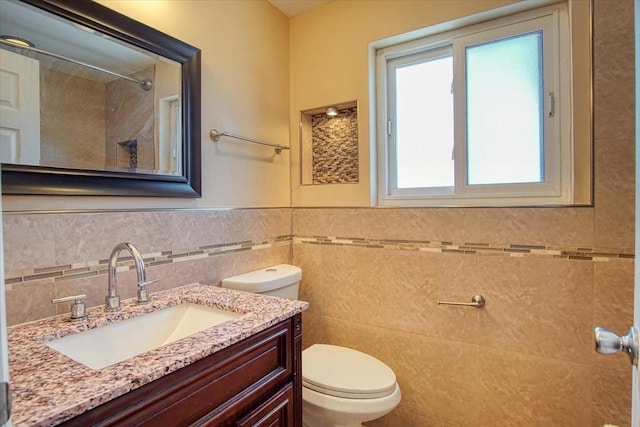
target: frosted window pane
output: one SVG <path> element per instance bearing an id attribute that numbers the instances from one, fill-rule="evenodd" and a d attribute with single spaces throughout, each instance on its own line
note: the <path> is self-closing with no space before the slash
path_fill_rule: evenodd
<path id="1" fill-rule="evenodd" d="M 449 187 L 454 185 L 454 164 L 452 159 L 453 141 L 453 97 L 451 91 L 453 75 L 452 57 L 449 56 L 396 68 L 396 134 L 397 184 L 398 188 L 441 187 Z"/>
<path id="2" fill-rule="evenodd" d="M 544 181 L 543 145 L 542 32 L 537 32 L 466 48 L 467 100 L 467 136 L 468 184 L 529 183 Z"/>

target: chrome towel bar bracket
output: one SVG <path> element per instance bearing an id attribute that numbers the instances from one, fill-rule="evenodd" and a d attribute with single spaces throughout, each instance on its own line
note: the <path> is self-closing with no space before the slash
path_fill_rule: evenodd
<path id="1" fill-rule="evenodd" d="M 220 137 L 224 136 L 241 140 L 261 145 L 272 147 L 274 148 L 276 154 L 280 154 L 284 150 L 289 150 L 291 147 L 284 146 L 277 144 L 273 144 L 258 140 L 237 135 L 226 132 L 221 132 L 216 129 L 211 129 L 209 134 L 212 141 L 215 142 L 219 141 Z"/>
<path id="2" fill-rule="evenodd" d="M 470 303 L 458 302 L 453 302 L 437 300 L 437 304 L 440 305 L 447 305 L 464 306 L 468 306 L 472 307 L 481 308 L 485 306 L 486 302 L 483 296 L 479 295 L 474 295 L 472 298 Z"/>

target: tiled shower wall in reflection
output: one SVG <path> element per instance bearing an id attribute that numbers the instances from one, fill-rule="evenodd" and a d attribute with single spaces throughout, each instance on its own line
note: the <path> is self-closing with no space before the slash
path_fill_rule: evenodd
<path id="1" fill-rule="evenodd" d="M 105 145 L 106 127 L 105 123 L 106 107 L 106 88 L 104 84 L 40 66 L 40 74 L 41 106 L 40 104 L 41 154 L 40 160 L 42 165 L 53 166 L 102 170 L 105 165 Z"/>
<path id="2" fill-rule="evenodd" d="M 105 83 L 95 81 L 40 66 L 41 105 L 40 112 L 41 142 L 41 164 L 47 166 L 102 170 L 106 168 L 131 168 L 129 151 L 118 145 L 119 142 L 137 139 L 138 148 L 137 167 L 150 170 L 157 169 L 155 165 L 154 126 L 154 91 L 143 91 L 139 85 L 120 79 Z M 136 73 L 135 77 L 141 79 L 153 77 L 155 69 L 149 68 Z"/>

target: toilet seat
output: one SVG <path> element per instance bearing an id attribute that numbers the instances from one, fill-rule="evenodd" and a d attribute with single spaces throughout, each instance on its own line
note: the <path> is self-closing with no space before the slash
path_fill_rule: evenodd
<path id="1" fill-rule="evenodd" d="M 302 364 L 302 378 L 303 386 L 320 393 L 332 396 L 356 399 L 372 399 L 384 397 L 393 393 L 397 388 L 395 374 L 386 364 L 367 354 L 348 348 L 323 344 L 315 344 L 303 351 Z"/>

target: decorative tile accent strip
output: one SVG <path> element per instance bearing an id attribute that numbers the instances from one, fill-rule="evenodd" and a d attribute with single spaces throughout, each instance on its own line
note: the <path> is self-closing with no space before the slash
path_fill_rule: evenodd
<path id="1" fill-rule="evenodd" d="M 186 250 L 167 250 L 143 255 L 146 267 L 203 259 L 207 257 L 295 244 L 327 245 L 332 246 L 354 246 L 372 249 L 395 250 L 492 256 L 529 257 L 544 257 L 558 259 L 600 262 L 619 261 L 633 262 L 635 255 L 629 251 L 603 248 L 565 247 L 515 244 L 463 243 L 443 241 L 383 239 L 371 239 L 356 237 L 314 236 L 303 236 L 283 235 L 272 239 L 255 242 L 250 240 L 239 242 L 234 242 L 206 245 Z M 8 289 L 14 289 L 33 281 L 46 280 L 57 282 L 107 274 L 108 270 L 108 259 L 102 259 L 55 266 L 47 266 L 26 270 L 5 272 L 5 284 Z M 131 257 L 120 257 L 118 263 L 117 271 L 134 270 L 135 266 Z"/>
<path id="2" fill-rule="evenodd" d="M 615 260 L 624 261 L 634 261 L 635 255 L 629 251 L 614 249 L 574 247 L 549 247 L 537 245 L 473 243 L 459 243 L 444 241 L 405 240 L 356 238 L 350 237 L 318 236 L 294 236 L 293 240 L 295 244 L 329 245 L 336 246 L 352 246 L 370 248 L 378 248 L 411 251 L 498 256 L 523 257 L 544 257 L 557 259 L 591 261 L 598 262 L 607 262 Z"/>
<path id="3" fill-rule="evenodd" d="M 170 250 L 146 254 L 142 254 L 146 266 L 153 266 L 181 262 L 191 261 L 204 258 L 243 251 L 256 250 L 289 245 L 293 242 L 293 235 L 278 236 L 273 239 L 254 242 L 250 240 L 239 242 L 235 242 L 207 245 L 185 250 Z M 91 276 L 104 275 L 108 274 L 108 259 L 103 259 L 56 266 L 41 267 L 28 270 L 6 272 L 6 278 L 5 283 L 9 289 L 14 289 L 28 282 L 46 279 L 52 280 L 56 282 L 77 279 Z M 132 257 L 119 257 L 117 271 L 135 270 L 135 266 Z"/>

